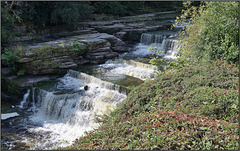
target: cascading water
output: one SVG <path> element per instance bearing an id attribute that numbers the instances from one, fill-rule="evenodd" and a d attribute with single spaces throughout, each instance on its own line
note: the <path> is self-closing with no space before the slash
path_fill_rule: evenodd
<path id="1" fill-rule="evenodd" d="M 49 91 L 37 88 L 33 88 L 31 93 L 28 91 L 20 105 L 21 108 L 25 108 L 31 104 L 31 108 L 28 110 L 33 112 L 32 115 L 25 119 L 26 127 L 27 127 L 24 133 L 28 133 L 32 137 L 28 137 L 23 134 L 16 135 L 16 137 L 22 137 L 21 143 L 27 142 L 29 144 L 32 142 L 29 149 L 50 149 L 53 147 L 65 146 L 70 144 L 77 138 L 83 135 L 85 131 L 89 131 L 100 126 L 95 120 L 97 116 L 108 114 L 120 103 L 126 98 L 126 90 L 120 86 L 107 82 L 86 74 L 71 70 L 62 78 L 60 78 L 56 88 Z M 84 86 L 88 85 L 88 90 L 84 90 Z"/>
<path id="2" fill-rule="evenodd" d="M 154 78 L 154 74 L 157 70 L 157 66 L 151 66 L 148 64 L 138 62 L 133 59 L 140 57 L 148 57 L 154 52 L 149 52 L 147 51 L 150 46 L 157 47 L 157 49 L 163 51 L 166 59 L 171 58 L 175 59 L 174 54 L 180 49 L 177 47 L 180 42 L 172 38 L 175 33 L 176 32 L 163 31 L 155 33 L 143 33 L 141 36 L 140 43 L 135 47 L 135 51 L 129 52 L 120 56 L 118 59 L 112 60 L 108 60 L 105 64 L 97 65 L 92 74 L 88 73 L 91 72 L 88 67 L 85 73 L 71 70 L 62 78 L 58 79 L 57 83 L 54 84 L 49 87 L 39 88 L 33 88 L 26 93 L 18 106 L 19 112 L 14 112 L 14 114 L 2 116 L 3 121 L 2 128 L 4 135 L 2 144 L 8 149 L 50 149 L 57 147 L 69 145 L 77 138 L 84 135 L 84 132 L 92 130 L 100 125 L 95 120 L 97 116 L 107 114 L 115 108 L 125 99 L 128 91 L 125 87 L 127 86 L 138 85 L 148 78 Z M 23 146 L 23 148 L 17 148 L 17 146 Z M 17 116 L 17 117 L 10 119 L 7 118 Z M 119 83 L 124 84 L 120 86 Z"/>
<path id="3" fill-rule="evenodd" d="M 156 72 L 157 68 L 158 67 L 152 66 L 131 60 L 115 59 L 117 60 L 110 60 L 105 63 L 106 64 L 98 65 L 101 67 L 107 69 L 109 69 L 110 70 L 106 72 L 106 74 L 114 76 L 115 75 L 123 74 L 124 75 L 132 76 L 138 78 L 142 80 L 146 80 L 148 78 L 153 78 L 154 76 L 154 72 Z"/>
<path id="4" fill-rule="evenodd" d="M 179 41 L 175 39 L 171 39 L 176 35 L 176 32 L 158 32 L 154 33 L 142 33 L 140 41 L 140 43 L 136 45 L 135 50 L 134 52 L 128 53 L 125 55 L 122 56 L 125 57 L 134 56 L 135 58 L 140 57 L 144 57 L 152 55 L 153 53 L 152 51 L 148 51 L 148 49 L 152 46 L 158 48 L 156 49 L 165 52 L 161 54 L 157 54 L 160 56 L 164 55 L 164 58 L 169 59 L 176 59 L 176 56 L 174 56 L 175 53 L 179 51 L 178 45 L 179 43 Z"/>
<path id="5" fill-rule="evenodd" d="M 165 58 L 169 58 L 176 59 L 177 57 L 175 56 L 175 52 L 176 54 L 179 50 L 179 42 L 181 41 L 170 39 L 166 39 L 162 44 L 162 49 L 163 49 L 165 54 L 166 54 Z"/>
<path id="6" fill-rule="evenodd" d="M 19 107 L 22 108 L 25 106 L 28 100 L 29 95 L 30 93 L 30 89 L 28 89 L 26 94 L 24 95 L 23 99 L 20 104 Z"/>
<path id="7" fill-rule="evenodd" d="M 155 43 L 162 43 L 163 40 L 167 38 L 167 35 L 159 35 L 155 34 L 143 33 L 141 36 L 140 43 L 147 45 Z"/>

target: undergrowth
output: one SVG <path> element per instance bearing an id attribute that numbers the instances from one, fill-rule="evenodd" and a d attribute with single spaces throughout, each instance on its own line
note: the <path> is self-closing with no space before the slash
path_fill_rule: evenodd
<path id="1" fill-rule="evenodd" d="M 202 64 L 186 67 L 162 74 L 154 80 L 148 80 L 141 85 L 132 90 L 128 97 L 115 111 L 111 113 L 109 117 L 104 119 L 101 126 L 97 129 L 91 132 L 87 132 L 85 136 L 75 140 L 73 144 L 63 149 L 65 150 L 80 150 L 84 149 L 99 150 L 115 150 L 119 149 L 123 150 L 127 149 L 162 150 L 214 150 L 218 149 L 225 150 L 239 150 L 239 129 L 238 121 L 239 117 L 239 101 L 238 103 L 239 89 L 239 68 L 233 65 L 229 64 L 219 60 L 211 64 Z"/>

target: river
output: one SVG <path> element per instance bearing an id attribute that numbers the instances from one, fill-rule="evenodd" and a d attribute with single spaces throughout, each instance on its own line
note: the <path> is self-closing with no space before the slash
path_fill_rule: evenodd
<path id="1" fill-rule="evenodd" d="M 57 147 L 70 145 L 75 139 L 83 136 L 85 131 L 89 131 L 98 127 L 101 124 L 95 121 L 96 117 L 104 114 L 108 114 L 126 99 L 128 91 L 134 87 L 139 85 L 147 79 L 153 79 L 154 75 L 157 71 L 157 67 L 147 64 L 152 53 L 147 51 L 150 46 L 154 46 L 163 51 L 166 59 L 177 59 L 174 55 L 178 50 L 177 46 L 179 42 L 175 38 L 176 31 L 157 31 L 142 34 L 138 44 L 133 47 L 131 52 L 125 53 L 114 59 L 106 61 L 105 64 L 80 66 L 78 69 L 70 70 L 65 76 L 58 79 L 47 84 L 41 85 L 28 90 L 19 104 L 10 104 L 2 105 L 7 109 L 2 110 L 1 120 L 2 124 L 2 142 L 1 140 L 2 149 L 35 150 L 52 149 Z"/>

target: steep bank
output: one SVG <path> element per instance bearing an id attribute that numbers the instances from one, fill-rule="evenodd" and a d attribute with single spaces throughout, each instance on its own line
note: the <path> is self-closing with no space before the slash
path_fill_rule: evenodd
<path id="1" fill-rule="evenodd" d="M 238 150 L 239 128 L 238 122 L 239 114 L 239 104 L 238 100 L 239 80 L 238 76 L 239 70 L 237 67 L 219 61 L 212 64 L 201 64 L 196 66 L 186 67 L 161 76 L 152 81 L 150 80 L 141 85 L 136 88 L 129 94 L 127 99 L 107 118 L 103 122 L 101 127 L 81 138 L 77 139 L 73 145 L 62 149 L 71 149 L 75 150 L 88 149 L 108 150 L 111 149 L 115 150 L 120 149 L 144 149 L 148 150 L 152 149 L 165 150 L 193 150 L 197 149 L 206 150 L 221 149 L 226 150 L 231 149 Z"/>

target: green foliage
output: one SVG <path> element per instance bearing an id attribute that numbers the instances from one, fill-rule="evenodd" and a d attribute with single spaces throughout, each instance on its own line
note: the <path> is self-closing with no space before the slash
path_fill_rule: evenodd
<path id="1" fill-rule="evenodd" d="M 232 106 L 238 106 L 238 81 L 238 68 L 220 61 L 217 62 L 213 63 L 212 62 L 211 66 L 204 63 L 194 66 L 185 67 L 171 72 L 160 75 L 155 81 L 149 81 L 145 82 L 145 86 L 141 86 L 137 88 L 131 92 L 127 101 L 120 114 L 126 113 L 131 115 L 132 114 L 139 113 L 147 110 L 151 110 L 151 106 L 155 105 L 159 108 L 165 107 L 170 108 L 179 102 L 187 106 L 191 105 L 192 110 L 200 108 L 204 113 L 201 115 L 216 116 L 219 118 L 223 119 L 224 116 L 230 117 L 236 122 L 237 118 L 233 116 L 229 115 Z M 239 111 L 235 110 L 235 115 Z M 209 109 L 210 105 L 213 108 Z"/>
<path id="2" fill-rule="evenodd" d="M 80 150 L 84 149 L 97 150 L 124 150 L 128 149 L 137 150 L 151 150 L 155 149 L 160 150 L 228 150 L 239 150 L 239 127 L 238 123 L 239 113 L 238 91 L 239 87 L 238 76 L 239 69 L 235 66 L 219 60 L 210 64 L 207 61 L 197 65 L 191 65 L 180 69 L 176 69 L 171 72 L 160 75 L 154 80 L 147 80 L 141 85 L 131 91 L 127 98 L 116 110 L 111 113 L 109 117 L 101 120 L 102 124 L 98 129 L 88 133 L 83 137 L 76 139 L 72 145 L 65 148 L 57 148 L 62 149 Z"/>
<path id="3" fill-rule="evenodd" d="M 194 60 L 196 57 L 198 61 L 204 58 L 210 60 L 221 59 L 225 60 L 230 63 L 239 64 L 239 10 L 238 6 L 239 2 L 203 2 L 199 7 L 193 6 L 189 8 L 189 1 L 186 4 L 186 10 L 183 10 L 183 15 L 176 20 L 176 24 L 188 24 L 192 23 L 192 25 L 187 27 L 181 34 L 182 38 L 183 49 L 189 52 L 188 56 L 184 56 L 192 60 Z M 187 20 L 188 16 L 191 20 Z"/>
<path id="4" fill-rule="evenodd" d="M 168 72 L 172 72 L 173 70 L 180 69 L 189 65 L 189 61 L 185 58 L 184 57 L 180 57 L 182 52 L 183 51 L 181 51 L 175 54 L 179 57 L 175 60 L 168 60 L 161 58 L 164 57 L 163 51 L 157 50 L 157 48 L 152 46 L 147 50 L 153 52 L 151 58 L 149 62 L 152 66 L 153 65 L 157 66 L 159 70 L 155 76 L 162 75 L 162 74 L 166 74 Z M 162 54 L 161 57 L 160 57 L 156 55 Z"/>
<path id="5" fill-rule="evenodd" d="M 24 75 L 26 71 L 26 69 L 25 68 L 21 68 L 17 73 L 18 76 Z"/>
<path id="6" fill-rule="evenodd" d="M 1 43 L 2 45 L 6 43 L 9 43 L 13 37 L 14 36 L 13 27 L 14 29 L 14 24 L 16 21 L 15 17 L 14 17 L 12 13 L 5 8 L 4 9 L 2 5 L 1 8 Z"/>
<path id="7" fill-rule="evenodd" d="M 16 67 L 15 63 L 18 58 L 19 57 L 15 54 L 16 53 L 5 48 L 4 52 L 1 57 L 1 58 L 3 62 L 4 63 L 10 66 L 11 66 L 15 71 Z"/>
<path id="8" fill-rule="evenodd" d="M 145 4 L 146 5 L 151 8 L 155 8 L 160 9 L 158 8 L 165 10 L 172 9 L 176 7 L 182 7 L 182 3 L 184 2 L 170 1 L 146 1 Z"/>
<path id="9" fill-rule="evenodd" d="M 7 80 L 1 73 L 1 90 L 7 93 L 7 94 L 14 95 L 12 94 L 17 95 L 21 95 L 21 91 L 19 87 L 17 85 L 16 81 L 11 81 Z"/>
<path id="10" fill-rule="evenodd" d="M 76 26 L 78 21 L 81 20 L 87 19 L 87 18 L 91 17 L 92 11 L 93 11 L 93 7 L 90 6 L 88 2 L 58 2 L 54 4 L 54 6 L 55 8 L 51 14 L 51 23 L 54 24 L 59 24 L 62 22 L 64 22 L 70 25 Z"/>
<path id="11" fill-rule="evenodd" d="M 86 49 L 86 47 L 84 46 L 85 45 L 74 40 L 72 40 L 72 49 L 75 51 L 81 51 Z"/>
<path id="12" fill-rule="evenodd" d="M 124 1 L 120 3 L 125 6 L 127 11 L 127 12 L 132 11 L 134 12 L 140 9 L 141 9 L 145 8 L 145 4 L 144 6 L 145 2 L 143 1 Z"/>
<path id="13" fill-rule="evenodd" d="M 10 67 L 15 71 L 17 71 L 17 73 L 20 77 L 20 75 L 24 75 L 26 71 L 25 67 L 23 67 L 25 66 L 21 64 L 17 64 L 16 62 L 19 58 L 19 56 L 17 54 L 22 52 L 23 48 L 22 46 L 17 46 L 12 49 L 14 50 L 9 50 L 5 48 L 4 52 L 1 57 L 2 60 L 4 64 L 8 65 Z"/>
<path id="14" fill-rule="evenodd" d="M 151 65 L 154 65 L 158 67 L 158 70 L 159 68 L 161 72 L 162 71 L 164 70 L 163 67 L 165 65 L 165 61 L 161 58 L 160 58 L 157 56 L 154 55 L 163 54 L 164 52 L 159 50 L 158 51 L 156 47 L 152 47 L 152 46 L 148 48 L 149 49 L 147 50 L 152 52 L 152 56 L 149 58 L 151 58 L 149 62 Z M 161 56 L 164 57 L 164 55 Z"/>
<path id="15" fill-rule="evenodd" d="M 121 2 L 115 1 L 110 1 L 108 2 L 95 2 L 94 4 L 95 12 L 97 13 L 101 13 L 99 14 L 103 13 L 117 15 L 123 15 L 127 13 L 126 6 L 122 5 Z"/>
<path id="16" fill-rule="evenodd" d="M 89 4 L 89 2 L 24 2 L 24 4 L 22 8 L 23 10 L 22 18 L 23 18 L 25 22 L 29 22 L 33 24 L 36 29 L 41 30 L 47 27 L 59 24 L 66 24 L 70 25 L 74 27 L 77 26 L 77 22 L 80 20 L 90 18 L 93 10 L 93 9 Z"/>

